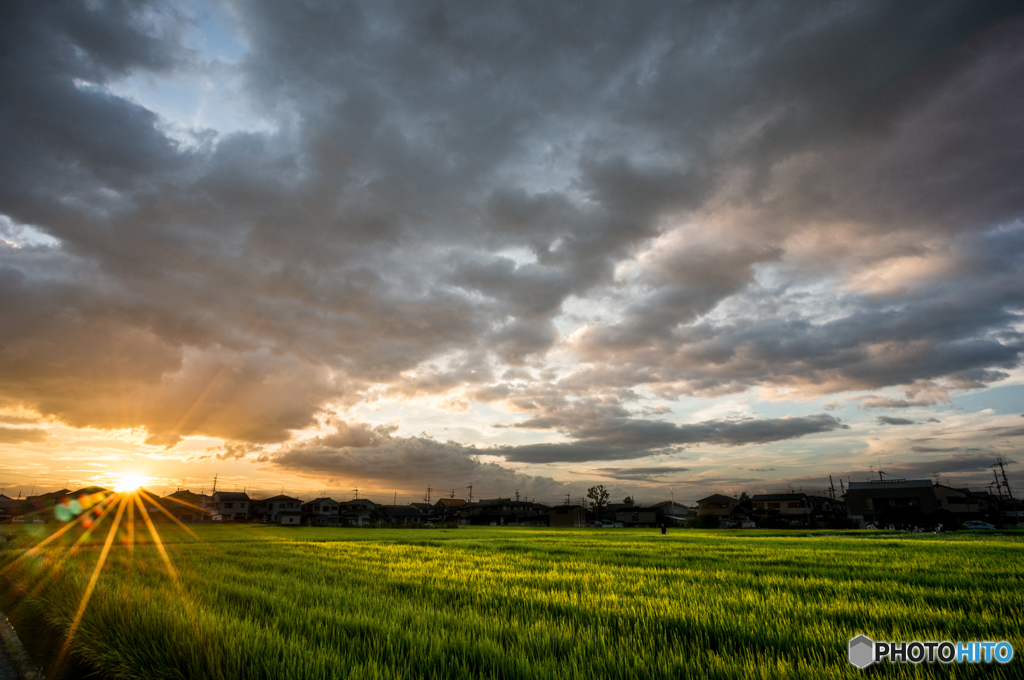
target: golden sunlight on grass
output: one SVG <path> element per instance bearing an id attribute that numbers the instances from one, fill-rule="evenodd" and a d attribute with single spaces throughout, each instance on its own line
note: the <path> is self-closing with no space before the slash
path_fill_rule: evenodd
<path id="1" fill-rule="evenodd" d="M 123 545 L 133 557 L 136 542 L 136 516 L 140 519 L 148 536 L 149 544 L 155 547 L 174 586 L 180 591 L 177 574 L 150 514 L 155 513 L 165 516 L 196 539 L 195 533 L 171 514 L 152 496 L 141 487 L 147 478 L 134 473 L 126 473 L 121 476 L 114 493 L 103 491 L 66 499 L 54 508 L 54 517 L 65 524 L 1 569 L 0 576 L 7 577 L 16 564 L 29 569 L 11 583 L 32 598 L 49 584 L 63 576 L 63 569 L 71 557 L 82 550 L 82 557 L 95 553 L 91 548 L 99 547 L 91 538 L 108 517 L 114 517 L 102 539 L 102 546 L 56 658 L 55 669 L 59 674 L 77 633 L 112 548 Z M 76 527 L 79 531 L 70 544 L 44 554 L 41 550 Z"/>

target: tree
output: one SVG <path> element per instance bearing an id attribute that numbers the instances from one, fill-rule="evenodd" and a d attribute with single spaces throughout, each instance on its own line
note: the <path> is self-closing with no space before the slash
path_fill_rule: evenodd
<path id="1" fill-rule="evenodd" d="M 634 500 L 631 496 L 627 496 L 623 501 L 624 504 L 628 505 L 632 505 L 634 504 Z"/>
<path id="2" fill-rule="evenodd" d="M 749 495 L 745 492 L 742 492 L 738 499 L 741 503 L 743 502 L 750 501 L 751 499 Z"/>
<path id="3" fill-rule="evenodd" d="M 607 504 L 610 495 L 606 488 L 602 485 L 597 485 L 588 489 L 587 497 L 591 499 L 591 503 L 592 509 L 596 512 L 601 512 Z"/>

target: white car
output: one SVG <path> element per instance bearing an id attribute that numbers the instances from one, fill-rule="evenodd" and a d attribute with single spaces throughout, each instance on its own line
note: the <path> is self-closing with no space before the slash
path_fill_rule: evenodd
<path id="1" fill-rule="evenodd" d="M 995 530 L 996 527 L 988 523 L 973 520 L 962 523 L 963 528 L 969 530 Z"/>

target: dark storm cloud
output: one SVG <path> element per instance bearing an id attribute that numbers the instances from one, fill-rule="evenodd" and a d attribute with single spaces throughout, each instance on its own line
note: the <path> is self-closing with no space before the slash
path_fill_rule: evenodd
<path id="1" fill-rule="evenodd" d="M 545 398 L 517 400 L 531 427 L 564 429 L 573 442 L 510 448 L 510 460 L 590 460 L 637 457 L 657 448 L 702 442 L 730 445 L 774 441 L 842 427 L 828 416 L 683 425 L 632 418 L 613 409 L 620 392 L 643 386 L 661 395 L 716 394 L 763 386 L 823 393 L 902 386 L 908 398 L 864 400 L 865 408 L 940 404 L 944 389 L 973 389 L 1000 379 L 1020 363 L 1023 183 L 1024 35 L 1010 5 L 795 3 L 236 3 L 232 12 L 248 50 L 239 60 L 244 98 L 274 132 L 192 130 L 185 144 L 151 110 L 112 93 L 125 77 L 197 79 L 214 66 L 186 43 L 191 20 L 170 4 L 10 2 L 0 22 L 0 212 L 23 234 L 34 228 L 60 241 L 57 246 L 0 245 L 0 403 L 21 404 L 74 426 L 147 427 L 151 443 L 172 446 L 184 436 L 204 434 L 252 444 L 285 441 L 332 404 L 354 404 L 375 390 L 410 396 L 470 388 L 489 400 L 516 399 L 519 390 L 493 378 L 510 365 L 532 368 L 531 389 Z M 406 457 L 450 455 L 446 445 L 389 441 L 390 432 L 342 431 L 324 451 L 383 451 L 383 441 Z M 551 406 L 568 395 L 605 399 L 601 417 L 561 420 Z M 556 346 L 576 352 L 583 365 L 559 382 L 542 364 Z M 565 339 L 567 303 L 589 310 L 585 328 Z M 318 464 L 308 451 L 294 448 L 285 460 Z M 324 454 L 336 469 L 347 469 L 349 453 Z"/>
<path id="2" fill-rule="evenodd" d="M 917 424 L 917 421 L 904 418 L 885 416 L 880 416 L 876 419 L 878 423 L 884 425 L 893 425 L 897 426 L 906 425 L 912 425 Z"/>

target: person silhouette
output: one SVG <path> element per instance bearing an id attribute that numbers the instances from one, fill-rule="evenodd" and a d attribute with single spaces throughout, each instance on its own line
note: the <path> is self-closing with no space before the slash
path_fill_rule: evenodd
<path id="1" fill-rule="evenodd" d="M 667 531 L 666 525 L 664 522 L 660 525 L 661 533 L 662 535 L 666 535 Z"/>

